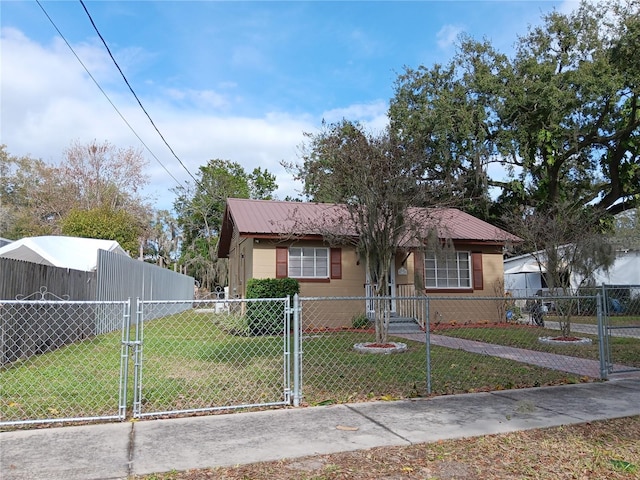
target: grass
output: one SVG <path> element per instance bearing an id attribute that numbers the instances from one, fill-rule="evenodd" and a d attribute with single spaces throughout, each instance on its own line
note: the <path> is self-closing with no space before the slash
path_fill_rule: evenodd
<path id="1" fill-rule="evenodd" d="M 375 398 L 396 399 L 428 395 L 427 390 L 426 366 L 427 362 L 425 344 L 392 337 L 392 340 L 407 343 L 408 349 L 406 353 L 390 355 L 365 355 L 355 352 L 352 347 L 354 343 L 371 341 L 371 334 L 345 332 L 319 335 L 303 343 L 304 353 L 303 369 L 305 381 L 303 388 L 306 401 L 312 404 L 320 404 L 359 401 Z M 578 377 L 509 360 L 440 347 L 432 347 L 432 394 L 447 394 L 553 384 L 579 381 Z"/>
<path id="2" fill-rule="evenodd" d="M 111 416 L 117 414 L 118 406 L 120 359 L 120 333 L 99 337 L 83 342 L 62 347 L 52 352 L 31 357 L 0 369 L 0 382 L 2 386 L 2 397 L 0 401 L 0 420 L 13 421 L 25 418 L 48 418 L 82 416 Z"/>
<path id="3" fill-rule="evenodd" d="M 640 416 L 573 425 L 399 447 L 385 447 L 349 452 L 243 465 L 135 477 L 136 480 L 238 480 L 257 479 L 286 480 L 291 479 L 306 480 L 433 479 L 474 479 L 493 480 L 534 478 L 538 480 L 606 479 L 611 480 L 626 480 L 637 479 L 640 472 L 640 451 L 638 447 L 638 433 L 640 429 Z"/>
<path id="4" fill-rule="evenodd" d="M 613 326 L 636 326 L 640 325 L 640 318 L 636 315 L 611 315 L 609 318 L 609 324 Z M 598 325 L 598 318 L 595 316 L 583 316 L 575 315 L 571 317 L 571 324 L 577 324 Z M 547 314 L 546 319 L 553 321 L 557 321 L 558 317 Z"/>
<path id="5" fill-rule="evenodd" d="M 283 403 L 287 383 L 284 372 L 284 338 L 275 336 L 250 337 L 227 334 L 225 316 L 188 311 L 147 322 L 144 329 L 141 409 L 143 414 L 184 410 L 237 408 L 246 405 Z M 4 366 L 0 370 L 1 397 L 0 402 L 0 421 L 116 415 L 118 410 L 121 340 L 121 332 L 113 332 Z M 407 353 L 388 355 L 360 354 L 353 349 L 354 343 L 373 341 L 371 332 L 344 331 L 313 333 L 303 335 L 303 393 L 305 402 L 311 405 L 375 399 L 393 399 L 428 395 L 426 372 L 427 358 L 424 344 L 395 338 L 408 344 Z M 524 387 L 582 381 L 578 377 L 509 360 L 434 346 L 432 350 L 432 394 L 445 394 Z M 494 343 L 558 352 L 557 347 L 546 347 L 535 341 L 544 330 L 532 328 L 461 328 L 443 333 Z M 629 363 L 640 366 L 640 344 L 626 339 L 612 339 L 616 354 Z M 133 349 L 129 349 L 129 368 L 127 400 L 130 416 L 133 400 Z M 597 347 L 591 346 L 568 353 L 597 358 Z"/>

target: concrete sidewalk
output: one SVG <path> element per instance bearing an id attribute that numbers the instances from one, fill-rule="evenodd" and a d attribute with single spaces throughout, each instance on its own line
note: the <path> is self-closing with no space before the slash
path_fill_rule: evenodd
<path id="1" fill-rule="evenodd" d="M 427 399 L 349 404 L 321 407 L 274 410 L 176 419 L 88 425 L 0 433 L 0 478 L 7 480 L 65 479 L 70 480 L 125 479 L 132 475 L 149 473 L 233 465 L 386 446 L 395 446 L 553 426 L 629 416 L 640 415 L 640 378 L 595 383 L 434 397 Z"/>

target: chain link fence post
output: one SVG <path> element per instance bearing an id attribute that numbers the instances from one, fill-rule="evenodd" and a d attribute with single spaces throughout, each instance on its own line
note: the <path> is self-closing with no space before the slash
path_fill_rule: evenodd
<path id="1" fill-rule="evenodd" d="M 133 342 L 134 354 L 134 385 L 133 414 L 133 418 L 140 418 L 142 411 L 142 360 L 143 338 L 143 303 L 140 298 L 137 298 L 136 303 L 135 336 L 135 341 Z"/>
<path id="2" fill-rule="evenodd" d="M 301 336 L 301 323 L 300 319 L 301 315 L 301 305 L 299 295 L 295 294 L 293 298 L 293 380 L 293 404 L 296 408 L 300 406 L 302 394 L 301 393 L 302 383 L 301 379 L 302 373 L 302 359 Z"/>
<path id="3" fill-rule="evenodd" d="M 603 304 L 603 298 L 601 292 L 596 295 L 598 334 L 600 340 L 599 345 L 600 369 L 600 376 L 602 380 L 606 380 L 608 376 L 608 362 L 606 353 L 607 349 L 606 346 L 607 340 L 606 335 L 607 333 L 604 325 Z"/>
<path id="4" fill-rule="evenodd" d="M 430 329 L 430 317 L 429 298 L 425 296 L 425 338 L 426 360 L 426 382 L 427 380 L 426 390 L 428 395 L 432 394 L 431 371 L 431 352 Z"/>
<path id="5" fill-rule="evenodd" d="M 130 336 L 131 314 L 131 301 L 130 297 L 123 306 L 122 332 L 121 351 L 120 380 L 119 393 L 119 417 L 122 421 L 126 418 L 128 386 L 129 364 Z"/>

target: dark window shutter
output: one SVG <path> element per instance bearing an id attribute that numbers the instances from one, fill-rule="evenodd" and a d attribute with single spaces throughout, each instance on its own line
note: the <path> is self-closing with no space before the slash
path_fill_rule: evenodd
<path id="1" fill-rule="evenodd" d="M 425 289 L 425 262 L 424 264 L 425 253 L 417 250 L 414 250 L 413 254 L 414 258 L 414 281 L 416 289 Z"/>
<path id="2" fill-rule="evenodd" d="M 474 290 L 483 290 L 483 280 L 482 253 L 471 253 L 472 258 L 473 280 L 473 286 Z"/>
<path id="3" fill-rule="evenodd" d="M 288 247 L 276 247 L 276 278 L 284 278 L 288 277 Z"/>
<path id="4" fill-rule="evenodd" d="M 341 279 L 342 277 L 341 249 L 342 248 L 331 248 L 330 255 L 330 279 Z"/>

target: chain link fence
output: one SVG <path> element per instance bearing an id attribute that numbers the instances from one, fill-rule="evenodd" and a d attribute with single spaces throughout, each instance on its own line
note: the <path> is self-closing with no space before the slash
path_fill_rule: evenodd
<path id="1" fill-rule="evenodd" d="M 139 417 L 288 404 L 290 400 L 289 348 L 290 316 L 288 312 L 288 299 L 270 299 L 266 300 L 207 300 L 183 302 L 167 301 L 144 301 L 139 303 L 135 347 L 135 363 L 140 366 L 140 376 L 135 378 L 134 416 Z"/>
<path id="2" fill-rule="evenodd" d="M 598 328 L 597 297 L 556 297 L 549 299 L 500 297 L 418 297 L 411 299 L 412 304 L 423 310 L 429 328 L 423 330 L 420 319 L 398 316 L 395 311 L 390 316 L 388 343 L 404 343 L 402 354 L 363 355 L 357 346 L 362 343 L 372 343 L 376 340 L 373 320 L 363 322 L 361 313 L 372 300 L 363 298 L 302 298 L 302 392 L 305 401 L 310 404 L 355 401 L 373 398 L 399 398 L 536 386 L 579 381 L 584 379 L 606 377 L 607 372 L 602 359 L 602 345 Z M 335 325 L 335 315 L 351 316 L 351 323 L 339 328 L 324 328 L 323 325 Z M 390 309 L 410 299 L 388 298 Z M 562 334 L 563 326 L 569 334 Z"/>
<path id="3" fill-rule="evenodd" d="M 367 311 L 371 312 L 377 302 L 370 298 L 301 298 L 301 331 L 302 371 L 301 392 L 304 403 L 314 405 L 361 401 L 378 398 L 403 398 L 427 395 L 427 351 L 425 347 L 425 335 L 416 324 L 407 323 L 390 335 L 387 342 L 395 342 L 402 353 L 384 354 L 368 354 L 365 345 L 376 341 L 374 322 L 368 318 Z M 398 337 L 401 332 L 415 332 L 421 339 L 411 340 Z M 427 305 L 422 298 L 422 306 Z"/>
<path id="4" fill-rule="evenodd" d="M 1 301 L 0 306 L 0 423 L 9 425 L 36 422 L 58 422 L 97 419 L 124 419 L 123 378 L 121 370 L 126 364 L 126 351 L 122 346 L 122 335 L 127 323 L 128 302 L 16 301 Z"/>
<path id="5" fill-rule="evenodd" d="M 640 370 L 640 365 L 637 361 L 638 352 L 630 353 L 626 347 L 627 342 L 633 342 L 635 338 L 640 338 L 640 285 L 604 285 L 602 289 L 604 316 L 604 323 L 603 327 L 605 343 L 604 348 L 604 354 L 610 364 L 609 373 L 622 373 Z"/>
<path id="6" fill-rule="evenodd" d="M 128 302 L 1 301 L 0 314 L 0 427 L 37 423 L 136 418 L 283 405 L 317 405 L 378 399 L 392 399 L 537 386 L 605 378 L 611 373 L 640 369 L 640 334 L 633 292 L 603 298 L 601 289 L 593 294 L 569 297 L 520 298 L 508 297 L 314 298 L 231 300 L 140 301 L 132 305 Z M 375 316 L 387 311 L 388 336 L 373 355 L 368 344 L 376 343 Z M 615 297 L 625 308 L 614 312 Z"/>
<path id="7" fill-rule="evenodd" d="M 600 378 L 606 376 L 598 327 L 597 297 L 507 298 L 431 298 L 430 342 L 432 346 L 431 367 L 434 392 L 445 393 L 530 387 Z M 474 315 L 479 311 L 487 312 L 488 316 L 484 318 Z"/>

